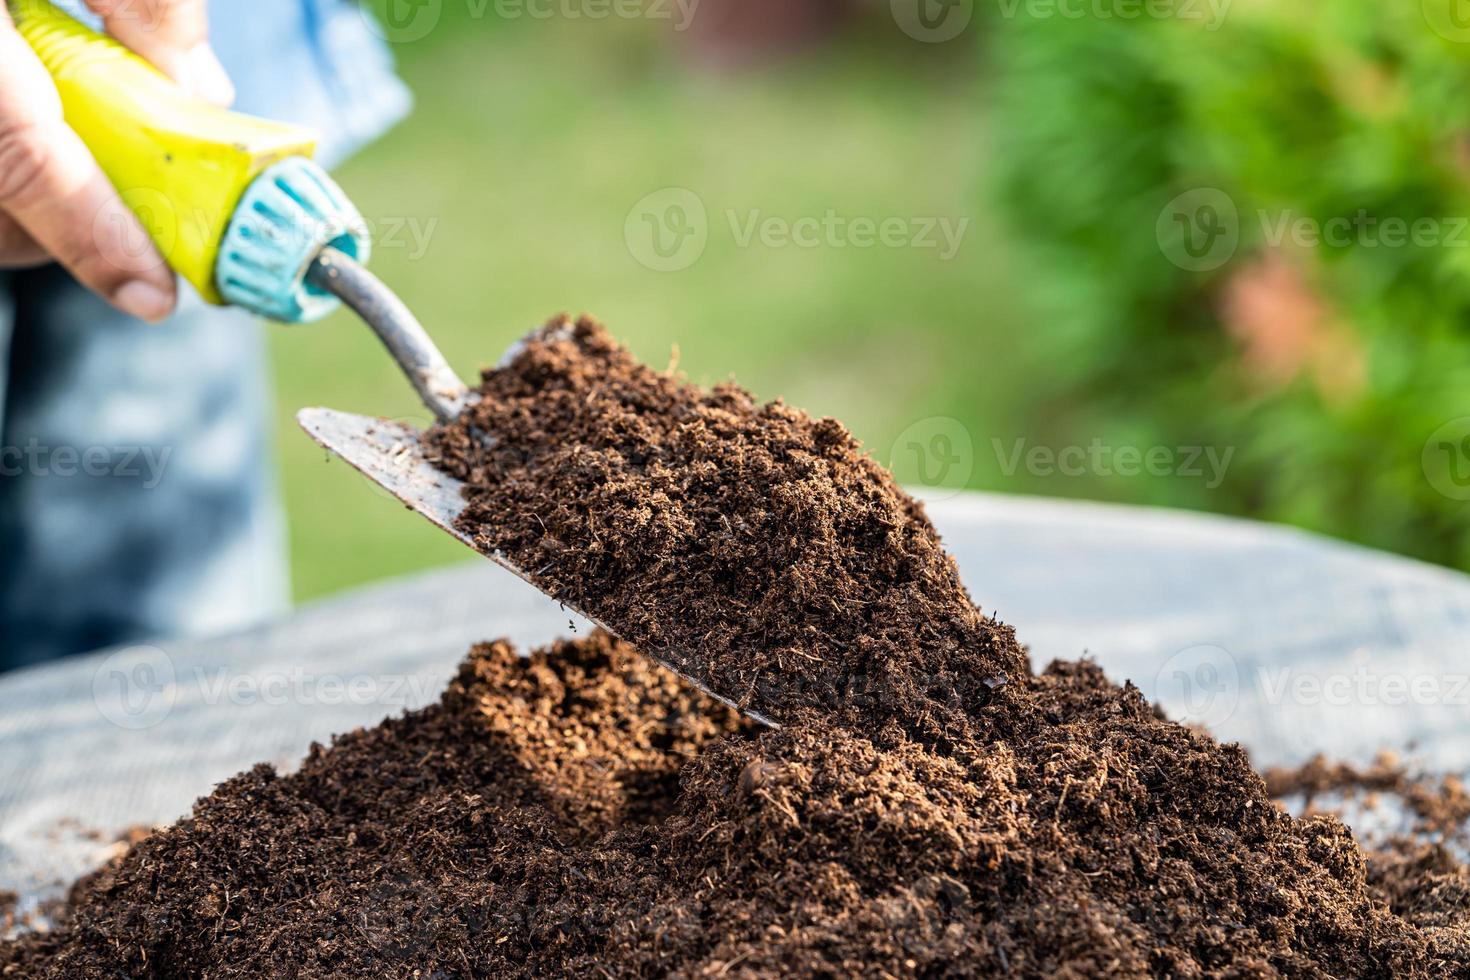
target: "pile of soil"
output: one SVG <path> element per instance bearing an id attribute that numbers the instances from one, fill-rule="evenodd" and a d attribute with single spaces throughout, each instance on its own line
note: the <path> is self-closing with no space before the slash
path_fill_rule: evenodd
<path id="1" fill-rule="evenodd" d="M 861 974 L 880 976 L 1452 976 L 1470 971 L 1470 874 L 1440 846 L 1366 855 L 1334 817 L 1295 820 L 1273 805 L 1241 751 L 1159 718 L 1132 688 L 1112 686 L 1092 664 L 1060 664 L 1018 682 L 1036 733 L 1012 744 L 973 742 L 946 753 L 913 742 L 885 750 L 859 732 L 817 724 L 760 729 L 601 634 L 521 658 L 503 642 L 475 649 L 439 704 L 314 750 L 298 773 L 282 777 L 263 765 L 220 786 L 185 820 L 143 841 L 118 863 L 77 885 L 58 929 L 0 948 L 0 975 L 33 977 L 393 977 Z"/>
<path id="2" fill-rule="evenodd" d="M 474 416 L 433 436 L 446 467 L 472 481 L 465 525 L 486 550 L 503 549 L 564 597 L 687 673 L 783 722 L 779 729 L 755 725 L 602 632 L 521 658 L 504 642 L 474 649 L 439 704 L 315 748 L 299 772 L 283 777 L 264 765 L 222 785 L 184 819 L 77 886 L 56 930 L 0 947 L 0 976 L 173 977 L 771 976 L 1470 976 L 1470 873 L 1444 839 L 1422 838 L 1367 852 L 1333 815 L 1288 816 L 1240 749 L 1164 719 L 1131 685 L 1115 686 L 1091 663 L 1056 663 L 1034 675 L 1010 632 L 974 609 L 921 510 L 863 457 L 842 427 L 724 388 L 706 394 L 639 366 L 593 322 L 552 325 L 507 366 L 486 374 Z M 1325 769 L 1275 777 L 1288 793 L 1348 781 Z M 470 433 L 471 424 L 498 437 L 492 452 Z"/>

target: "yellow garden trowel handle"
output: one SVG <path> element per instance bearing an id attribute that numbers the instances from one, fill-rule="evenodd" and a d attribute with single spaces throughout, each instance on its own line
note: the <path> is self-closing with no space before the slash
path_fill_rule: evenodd
<path id="1" fill-rule="evenodd" d="M 194 97 L 124 46 L 89 28 L 45 0 L 5 0 L 19 30 L 49 72 L 60 95 L 67 123 L 82 139 L 171 266 L 211 303 L 236 305 L 284 323 L 316 320 L 345 302 L 376 332 L 425 402 L 441 420 L 456 417 L 470 395 L 409 309 L 364 267 L 372 247 L 365 221 L 333 180 L 311 160 L 316 140 L 307 130 L 223 110 Z"/>
<path id="2" fill-rule="evenodd" d="M 336 302 L 304 283 L 307 266 L 328 243 L 365 261 L 367 241 L 360 217 L 330 179 L 310 162 L 317 139 L 308 130 L 220 109 L 193 96 L 123 45 L 86 26 L 46 0 L 6 0 L 19 31 L 47 69 L 58 89 L 68 125 L 81 137 L 131 210 L 136 214 L 171 267 L 212 304 L 239 304 L 276 319 L 297 321 L 317 318 Z M 293 241 L 260 241 L 283 233 Z M 272 170 L 271 181 L 259 179 Z"/>

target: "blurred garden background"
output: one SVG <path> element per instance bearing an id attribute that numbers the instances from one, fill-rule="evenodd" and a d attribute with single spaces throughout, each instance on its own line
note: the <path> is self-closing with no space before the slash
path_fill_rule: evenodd
<path id="1" fill-rule="evenodd" d="M 1465 321 L 1470 278 L 1470 23 L 1449 0 L 1385 7 L 1360 0 L 698 0 L 381 0 L 374 8 L 418 104 L 413 117 L 338 172 L 376 229 L 375 269 L 405 297 L 467 379 L 527 329 L 560 311 L 596 313 L 644 359 L 705 384 L 733 376 L 760 395 L 840 418 L 904 481 L 942 494 L 958 487 L 1184 507 L 1288 523 L 1470 569 L 1470 362 Z M 469 555 L 313 445 L 292 422 L 297 407 L 319 405 L 426 422 L 427 416 L 367 329 L 343 314 L 316 328 L 271 330 L 279 403 L 278 433 L 298 599 Z"/>

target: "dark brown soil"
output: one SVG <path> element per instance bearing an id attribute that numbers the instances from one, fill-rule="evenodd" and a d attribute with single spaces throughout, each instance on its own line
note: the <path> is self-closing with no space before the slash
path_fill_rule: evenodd
<path id="1" fill-rule="evenodd" d="M 1470 903 L 1470 875 L 1462 861 L 1470 850 L 1470 796 L 1459 778 L 1416 772 L 1391 753 L 1383 753 L 1371 766 L 1361 767 L 1315 758 L 1297 769 L 1270 769 L 1265 774 L 1268 790 L 1279 797 L 1299 801 L 1308 813 L 1341 811 L 1354 804 L 1369 810 L 1396 804 L 1407 820 L 1368 835 L 1366 858 L 1370 891 L 1395 913 L 1450 945 L 1463 944 Z M 1466 973 L 1462 962 L 1458 975 Z"/>
<path id="2" fill-rule="evenodd" d="M 815 419 L 778 401 L 760 405 L 733 383 L 705 391 L 640 364 L 595 321 L 553 321 L 504 369 L 484 373 L 481 402 L 459 424 L 434 430 L 429 439 L 444 469 L 471 485 L 462 525 L 486 552 L 505 552 L 548 592 L 606 624 L 619 636 L 721 695 L 781 722 L 805 707 L 868 726 L 899 726 L 927 741 L 942 737 L 991 700 L 992 691 L 1028 668 L 1010 630 L 980 615 L 922 510 L 834 419 Z M 474 433 L 494 434 L 489 448 Z"/>
<path id="3" fill-rule="evenodd" d="M 814 724 L 757 730 L 602 634 L 521 660 L 502 642 L 475 649 L 439 705 L 339 739 L 285 778 L 262 766 L 222 785 L 185 820 L 137 844 L 125 858 L 77 886 L 59 930 L 0 948 L 3 975 L 64 978 L 209 977 L 710 976 L 1238 976 L 1437 977 L 1470 975 L 1470 875 L 1445 852 L 1431 848 L 1366 856 L 1333 817 L 1294 820 L 1272 804 L 1240 751 L 1158 718 L 1133 689 L 1112 687 L 1091 664 L 1059 664 L 1016 683 L 1036 720 L 1032 736 L 1003 745 L 975 740 L 945 754 L 914 741 L 884 750 L 858 732 Z"/>
<path id="4" fill-rule="evenodd" d="M 0 975 L 66 978 L 607 976 L 1470 977 L 1470 874 L 1443 841 L 1405 841 L 1368 853 L 1331 814 L 1295 819 L 1278 807 L 1240 749 L 1164 719 L 1131 686 L 1115 687 L 1090 663 L 1057 663 L 1035 676 L 1009 631 L 975 612 L 922 514 L 836 425 L 754 402 L 732 387 L 707 395 L 636 366 L 595 324 L 558 325 L 505 370 L 487 375 L 474 423 L 501 439 L 489 456 L 457 429 L 435 435 L 447 464 L 475 482 L 468 520 L 484 547 L 506 549 L 564 596 L 695 675 L 785 722 L 779 730 L 754 726 L 602 633 L 521 659 L 502 642 L 475 649 L 439 704 L 313 750 L 300 772 L 282 778 L 264 765 L 218 787 L 187 819 L 140 842 L 124 858 L 78 885 L 57 931 L 0 947 Z M 1324 767 L 1275 777 L 1284 793 L 1343 787 L 1346 776 Z"/>

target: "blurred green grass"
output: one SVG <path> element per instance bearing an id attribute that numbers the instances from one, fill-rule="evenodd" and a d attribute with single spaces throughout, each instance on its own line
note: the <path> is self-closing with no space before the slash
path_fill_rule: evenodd
<path id="1" fill-rule="evenodd" d="M 988 408 L 1007 399 L 1007 356 L 1021 323 L 997 229 L 979 212 L 985 147 L 973 59 L 859 34 L 799 59 L 747 73 L 716 75 L 690 68 L 676 38 L 639 23 L 481 20 L 443 24 L 425 40 L 396 46 L 402 74 L 416 93 L 418 109 L 409 121 L 344 167 L 338 176 L 380 233 L 374 269 L 401 293 L 467 380 L 521 334 L 558 311 L 596 313 L 642 357 L 662 368 L 677 346 L 680 369 L 704 384 L 733 375 L 756 393 L 844 419 L 881 461 L 899 432 L 924 417 L 958 415 L 978 437 Z M 278 396 L 278 437 L 297 598 L 311 598 L 367 581 L 468 557 L 465 551 L 313 445 L 293 424 L 297 407 L 315 405 L 426 422 L 427 415 L 365 327 L 342 313 L 316 328 L 271 331 Z M 820 218 L 830 209 L 844 216 L 970 218 L 959 254 L 946 263 L 931 249 L 740 246 L 726 213 Z M 709 247 L 692 268 L 663 274 L 639 265 L 624 241 L 624 223 L 636 201 L 669 185 L 698 193 L 709 213 Z M 413 230 L 429 234 L 423 254 L 411 244 Z M 396 226 L 401 241 L 381 241 Z"/>

